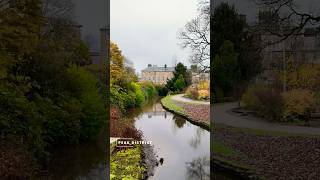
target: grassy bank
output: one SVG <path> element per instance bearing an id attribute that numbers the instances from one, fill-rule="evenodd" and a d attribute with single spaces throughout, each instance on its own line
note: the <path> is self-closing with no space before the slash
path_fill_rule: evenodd
<path id="1" fill-rule="evenodd" d="M 167 96 L 163 98 L 162 97 L 161 102 L 162 106 L 167 110 L 174 113 L 184 117 L 190 122 L 193 124 L 203 127 L 205 129 L 210 130 L 210 106 L 190 103 L 179 102 L 172 99 L 172 96 Z"/>
<path id="2" fill-rule="evenodd" d="M 246 158 L 244 154 L 238 152 L 231 147 L 219 141 L 215 140 L 212 145 L 211 148 L 213 155 L 211 159 L 214 169 L 218 169 L 236 177 L 246 179 L 261 179 L 257 177 L 256 177 L 254 169 L 248 165 L 244 163 Z"/>

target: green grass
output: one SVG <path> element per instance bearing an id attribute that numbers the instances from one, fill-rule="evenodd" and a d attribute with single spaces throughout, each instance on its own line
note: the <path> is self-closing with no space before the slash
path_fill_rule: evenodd
<path id="1" fill-rule="evenodd" d="M 230 156 L 236 153 L 231 149 L 231 148 L 224 145 L 216 141 L 214 141 L 213 144 L 212 149 L 214 153 L 219 154 L 225 156 Z"/>
<path id="2" fill-rule="evenodd" d="M 245 170 L 252 172 L 250 173 L 254 173 L 254 169 L 248 165 L 242 163 L 231 159 L 233 158 L 231 157 L 237 157 L 246 158 L 246 156 L 234 150 L 230 147 L 225 145 L 222 143 L 215 140 L 213 143 L 212 149 L 211 149 L 213 152 L 213 159 L 227 164 L 236 168 L 247 169 Z"/>
<path id="3" fill-rule="evenodd" d="M 161 99 L 161 101 L 163 105 L 164 106 L 170 110 L 171 110 L 178 113 L 183 114 L 185 114 L 185 112 L 183 108 L 175 104 L 171 98 L 171 96 L 166 96 L 166 97 Z"/>
<path id="4" fill-rule="evenodd" d="M 320 136 L 319 135 L 315 135 L 301 134 L 284 132 L 274 131 L 270 131 L 258 129 L 246 128 L 231 127 L 229 126 L 218 124 L 220 125 L 216 124 L 214 125 L 214 129 L 219 130 L 219 128 L 226 128 L 226 127 L 230 128 L 233 132 L 238 133 L 247 133 L 251 135 L 262 136 L 266 136 L 283 137 L 308 137 L 312 138 L 312 137 L 316 138 L 320 138 Z"/>
<path id="5" fill-rule="evenodd" d="M 142 150 L 140 145 L 136 145 L 135 147 L 122 150 L 112 155 L 111 154 L 110 171 L 110 180 L 120 180 L 127 179 L 125 180 L 141 179 L 143 178 L 143 174 L 147 168 L 142 165 L 142 158 L 141 154 Z"/>

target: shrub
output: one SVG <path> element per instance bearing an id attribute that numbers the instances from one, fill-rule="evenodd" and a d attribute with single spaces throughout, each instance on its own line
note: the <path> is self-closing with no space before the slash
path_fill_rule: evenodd
<path id="1" fill-rule="evenodd" d="M 186 86 L 185 80 L 184 79 L 182 75 L 183 74 L 180 74 L 178 79 L 175 81 L 174 85 L 175 89 L 178 89 L 176 90 L 181 92 Z"/>
<path id="2" fill-rule="evenodd" d="M 209 81 L 201 81 L 198 86 L 199 99 L 208 100 L 210 99 L 210 85 Z"/>
<path id="3" fill-rule="evenodd" d="M 83 117 L 81 120 L 81 130 L 80 134 L 82 139 L 90 139 L 95 138 L 98 134 L 106 118 L 105 106 L 104 105 L 104 100 L 101 95 L 97 86 L 98 80 L 91 74 L 83 68 L 75 66 L 73 66 L 68 69 L 67 73 L 69 76 L 71 81 L 69 82 L 73 87 L 77 87 L 77 91 L 74 92 L 75 96 L 81 102 L 81 106 Z"/>
<path id="4" fill-rule="evenodd" d="M 245 92 L 242 96 L 241 102 L 245 108 L 254 110 L 258 110 L 261 105 L 256 93 L 266 88 L 265 86 L 257 84 L 249 86 Z"/>
<path id="5" fill-rule="evenodd" d="M 273 120 L 281 120 L 281 118 L 283 110 L 283 100 L 280 93 L 281 92 L 276 89 L 272 89 L 265 86 L 261 84 L 254 84 L 256 85 L 249 86 L 245 93 L 243 94 L 242 98 L 242 102 L 245 108 L 250 109 L 256 111 L 259 115 L 267 118 Z"/>
<path id="6" fill-rule="evenodd" d="M 258 113 L 262 116 L 268 119 L 273 120 L 280 121 L 281 119 L 282 114 L 283 110 L 283 99 L 281 95 L 279 90 L 275 89 L 272 89 L 266 88 L 256 92 L 256 95 L 260 103 L 259 102 L 258 109 Z"/>
<path id="7" fill-rule="evenodd" d="M 141 83 L 141 86 L 143 90 L 145 95 L 145 99 L 151 99 L 155 96 L 157 92 L 155 87 L 154 86 L 152 82 L 149 81 Z"/>
<path id="8" fill-rule="evenodd" d="M 125 94 L 119 86 L 113 85 L 110 88 L 110 102 L 111 104 L 116 106 L 123 111 L 124 111 L 125 107 L 126 107 L 125 103 L 125 99 L 124 98 Z"/>
<path id="9" fill-rule="evenodd" d="M 141 87 L 138 83 L 134 82 L 131 82 L 130 86 L 132 87 L 133 91 L 135 94 L 135 98 L 136 106 L 141 106 L 145 100 L 145 97 Z"/>
<path id="10" fill-rule="evenodd" d="M 205 90 L 210 91 L 210 85 L 209 81 L 201 81 L 198 86 L 198 89 L 201 90 Z"/>
<path id="11" fill-rule="evenodd" d="M 292 120 L 292 118 L 297 119 L 301 119 L 299 118 L 305 119 L 309 118 L 309 116 L 314 107 L 316 103 L 315 95 L 312 91 L 303 89 L 296 89 L 282 93 L 282 97 L 284 98 L 284 107 L 283 118 L 286 120 Z"/>
<path id="12" fill-rule="evenodd" d="M 300 67 L 295 71 L 288 73 L 287 78 L 287 85 L 289 89 L 299 89 L 299 88 L 303 89 L 307 89 L 315 91 L 319 91 L 320 87 L 320 65 L 303 65 Z"/>
<path id="13" fill-rule="evenodd" d="M 192 99 L 198 100 L 199 96 L 199 93 L 196 87 L 194 87 L 190 86 L 187 90 L 185 94 L 186 96 Z"/>
<path id="14" fill-rule="evenodd" d="M 207 90 L 199 90 L 198 93 L 199 94 L 198 99 L 203 100 L 209 100 L 210 98 L 210 92 Z"/>
<path id="15" fill-rule="evenodd" d="M 168 94 L 169 90 L 166 86 L 162 85 L 156 85 L 155 87 L 157 91 L 159 96 L 166 96 Z"/>
<path id="16" fill-rule="evenodd" d="M 144 173 L 146 169 L 142 164 L 141 159 L 142 159 L 141 152 L 142 151 L 141 146 L 136 146 L 132 148 L 122 150 L 117 152 L 111 156 L 110 163 L 110 180 L 135 179 L 142 179 Z"/>

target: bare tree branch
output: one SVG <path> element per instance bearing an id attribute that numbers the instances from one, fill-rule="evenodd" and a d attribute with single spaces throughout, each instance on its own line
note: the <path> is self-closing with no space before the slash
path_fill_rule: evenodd
<path id="1" fill-rule="evenodd" d="M 311 25 L 315 26 L 320 24 L 320 16 L 316 16 L 310 13 L 300 12 L 295 5 L 295 0 L 254 0 L 258 6 L 266 7 L 271 13 L 272 17 L 278 16 L 278 19 L 272 22 L 271 24 L 280 26 L 282 27 L 282 31 L 278 28 L 272 28 L 272 26 L 264 26 L 261 30 L 276 36 L 279 38 L 272 42 L 267 43 L 266 46 L 276 44 L 281 42 L 293 36 L 297 36 L 303 34 L 302 30 L 303 31 L 306 26 Z M 287 14 L 282 13 L 287 11 Z"/>
<path id="2" fill-rule="evenodd" d="M 187 23 L 184 28 L 180 31 L 178 37 L 181 41 L 180 46 L 183 48 L 190 48 L 192 52 L 192 54 L 190 57 L 189 61 L 193 64 L 197 64 L 201 66 L 201 68 L 205 70 L 209 68 L 210 67 L 206 65 L 210 59 L 210 5 L 209 1 L 200 1 L 198 10 L 199 12 L 198 16 Z"/>

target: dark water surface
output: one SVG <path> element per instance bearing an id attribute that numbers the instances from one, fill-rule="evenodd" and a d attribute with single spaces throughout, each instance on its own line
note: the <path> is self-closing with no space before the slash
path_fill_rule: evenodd
<path id="1" fill-rule="evenodd" d="M 155 152 L 158 156 L 157 159 L 163 158 L 163 164 L 156 167 L 153 178 L 152 176 L 148 179 L 163 180 L 169 180 L 204 179 L 202 180 L 210 179 L 210 164 L 209 160 L 210 154 L 210 132 L 192 124 L 181 117 L 173 115 L 173 114 L 164 110 L 159 102 L 157 102 L 148 108 L 144 108 L 143 112 L 136 118 L 135 127 L 143 132 L 144 139 L 152 141 Z"/>
<path id="2" fill-rule="evenodd" d="M 52 159 L 49 164 L 48 171 L 48 176 L 44 179 L 61 180 L 106 180 L 108 171 L 107 160 L 106 145 L 101 143 L 91 143 L 62 147 L 54 151 L 51 158 Z"/>

